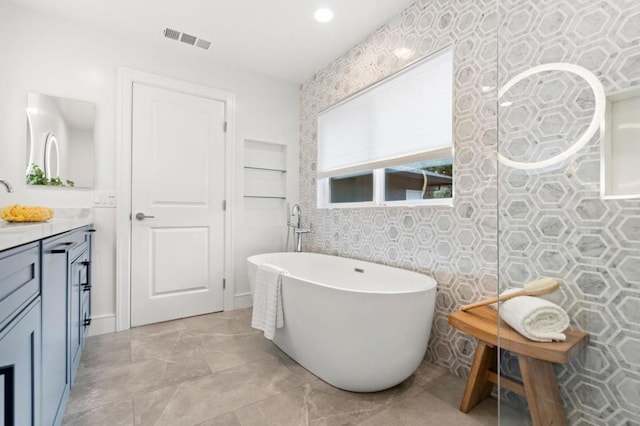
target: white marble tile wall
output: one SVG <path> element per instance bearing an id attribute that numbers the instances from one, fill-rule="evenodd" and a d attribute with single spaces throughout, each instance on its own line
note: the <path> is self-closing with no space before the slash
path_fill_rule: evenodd
<path id="1" fill-rule="evenodd" d="M 570 424 L 640 424 L 640 237 L 640 201 L 600 200 L 600 149 L 603 142 L 598 133 L 582 150 L 554 168 L 526 173 L 505 167 L 499 169 L 500 282 L 520 284 L 541 275 L 558 277 L 563 284 L 562 291 L 553 298 L 567 310 L 575 327 L 590 332 L 591 343 L 575 362 L 557 369 Z M 565 62 L 582 66 L 596 75 L 608 95 L 640 84 L 640 2 L 605 0 L 569 1 L 501 0 L 498 50 L 499 80 L 501 85 L 522 71 L 544 63 Z M 536 75 L 508 92 L 510 106 L 499 108 L 499 151 L 517 161 L 531 162 L 549 158 L 569 148 L 586 130 L 594 111 L 594 97 L 585 81 L 564 72 L 553 71 Z M 516 377 L 520 374 L 513 359 L 506 356 L 503 363 L 506 372 Z"/>
<path id="2" fill-rule="evenodd" d="M 447 315 L 461 306 L 496 291 L 497 261 L 497 179 L 495 162 L 496 134 L 495 88 L 496 82 L 496 31 L 498 19 L 495 1 L 442 1 L 419 1 L 316 74 L 302 85 L 300 188 L 303 211 L 315 228 L 304 243 L 307 250 L 363 259 L 419 271 L 434 276 L 439 284 L 435 320 L 427 358 L 445 366 L 460 376 L 467 375 L 474 346 L 473 340 L 448 326 Z M 454 127 L 456 199 L 454 207 L 381 208 L 322 210 L 316 209 L 316 123 L 318 112 L 364 87 L 400 69 L 405 65 L 455 43 Z M 410 49 L 414 54 L 400 59 L 394 52 L 398 48 Z"/>

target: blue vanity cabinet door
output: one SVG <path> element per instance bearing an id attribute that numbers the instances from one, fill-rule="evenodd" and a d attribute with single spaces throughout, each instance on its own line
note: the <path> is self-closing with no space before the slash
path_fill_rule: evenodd
<path id="1" fill-rule="evenodd" d="M 81 329 L 80 333 L 81 343 L 81 349 L 84 349 L 86 338 L 91 321 L 91 285 L 90 262 L 82 262 L 85 264 L 86 272 L 85 280 L 81 286 Z"/>
<path id="2" fill-rule="evenodd" d="M 41 344 L 41 310 L 40 297 L 30 304 L 0 332 L 0 403 L 2 407 L 2 425 L 41 425 L 40 410 Z"/>
<path id="3" fill-rule="evenodd" d="M 61 424 L 69 394 L 80 359 L 85 327 L 82 321 L 82 285 L 90 279 L 86 276 L 90 268 L 90 250 L 91 236 L 90 227 L 83 227 L 42 241 L 42 301 L 43 319 L 42 323 L 43 343 L 43 383 L 42 424 L 47 426 Z"/>
<path id="4" fill-rule="evenodd" d="M 81 305 L 82 299 L 82 294 L 83 274 L 86 268 L 82 262 L 86 262 L 87 252 L 82 256 L 74 260 L 70 265 L 71 271 L 71 286 L 70 291 L 71 295 L 70 308 L 70 339 L 71 371 L 71 383 L 73 383 L 81 355 L 83 332 L 84 328 L 83 326 Z"/>
<path id="5" fill-rule="evenodd" d="M 2 425 L 40 425 L 40 420 L 41 327 L 40 322 L 40 244 L 36 242 L 0 252 L 0 420 Z"/>
<path id="6" fill-rule="evenodd" d="M 69 265 L 70 250 L 78 244 L 71 233 L 42 240 L 42 315 L 43 365 L 42 387 L 43 391 L 42 416 L 42 424 L 47 426 L 61 423 L 71 384 L 71 377 L 69 359 L 69 323 L 70 297 L 69 286 L 70 274 Z"/>
<path id="7" fill-rule="evenodd" d="M 72 387 L 80 360 L 84 344 L 87 331 L 91 321 L 91 313 L 90 309 L 91 305 L 90 297 L 91 291 L 91 252 L 92 230 L 84 229 L 77 232 L 83 243 L 75 253 L 71 265 L 71 323 L 70 321 L 71 335 L 70 341 L 71 347 L 71 379 Z"/>
<path id="8" fill-rule="evenodd" d="M 84 347 L 88 331 L 92 321 L 92 283 L 93 285 L 92 276 L 92 243 L 95 230 L 93 229 L 89 229 L 85 231 L 86 239 L 88 246 L 88 254 L 86 259 L 83 263 L 85 266 L 85 276 L 82 284 L 81 309 L 82 330 L 81 335 L 82 344 L 81 345 L 83 350 Z"/>

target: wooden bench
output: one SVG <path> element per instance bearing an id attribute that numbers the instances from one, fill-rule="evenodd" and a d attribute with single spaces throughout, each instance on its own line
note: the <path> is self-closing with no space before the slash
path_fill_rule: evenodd
<path id="1" fill-rule="evenodd" d="M 501 320 L 499 330 L 497 312 L 485 306 L 464 312 L 460 311 L 452 313 L 448 320 L 451 326 L 479 340 L 459 410 L 466 413 L 490 395 L 494 386 L 500 379 L 500 386 L 525 397 L 528 402 L 534 426 L 566 425 L 566 418 L 552 363 L 564 364 L 574 359 L 579 352 L 587 346 L 590 337 L 587 333 L 569 330 L 565 332 L 568 339 L 564 342 L 541 343 L 528 340 Z M 517 355 L 523 382 L 522 384 L 510 379 L 497 376 L 497 347 Z"/>

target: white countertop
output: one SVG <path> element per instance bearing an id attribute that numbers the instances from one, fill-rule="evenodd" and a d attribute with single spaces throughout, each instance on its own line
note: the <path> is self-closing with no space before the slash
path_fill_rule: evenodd
<path id="1" fill-rule="evenodd" d="M 93 219 L 91 209 L 86 209 L 54 209 L 54 217 L 46 222 L 38 223 L 9 223 L 0 219 L 0 251 L 41 239 L 93 223 Z"/>

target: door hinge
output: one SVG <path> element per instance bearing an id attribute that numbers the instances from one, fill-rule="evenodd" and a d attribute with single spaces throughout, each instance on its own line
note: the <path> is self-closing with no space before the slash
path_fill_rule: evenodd
<path id="1" fill-rule="evenodd" d="M 228 124 L 226 121 L 223 124 L 223 132 L 227 133 L 225 132 L 227 132 Z"/>
<path id="2" fill-rule="evenodd" d="M 222 202 L 222 207 L 223 211 L 226 211 L 227 206 L 227 202 L 228 201 L 224 200 Z"/>
<path id="3" fill-rule="evenodd" d="M 222 282 L 223 284 L 223 290 L 226 289 L 226 279 L 223 278 Z"/>

